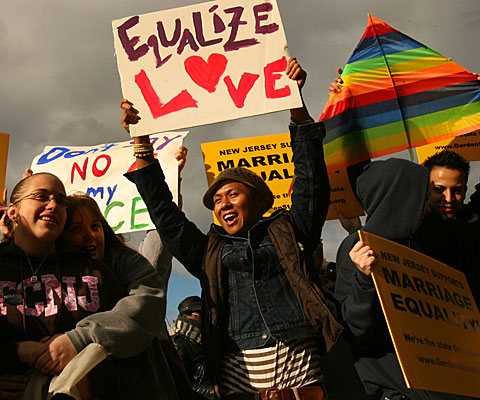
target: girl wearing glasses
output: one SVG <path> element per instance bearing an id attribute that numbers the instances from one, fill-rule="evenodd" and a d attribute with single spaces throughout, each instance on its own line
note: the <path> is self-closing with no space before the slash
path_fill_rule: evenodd
<path id="1" fill-rule="evenodd" d="M 29 383 L 23 395 L 24 399 L 45 398 L 48 390 L 49 376 L 60 372 L 76 355 L 81 349 L 75 348 L 65 332 L 71 331 L 78 322 L 93 314 L 109 310 L 126 294 L 121 283 L 107 265 L 92 259 L 80 249 L 72 247 L 59 250 L 56 243 L 64 228 L 67 216 L 68 201 L 63 184 L 56 176 L 46 173 L 39 173 L 22 179 L 13 190 L 6 213 L 6 223 L 14 233 L 12 241 L 0 244 L 0 347 L 1 353 L 0 374 L 26 374 L 29 378 Z M 77 387 L 76 398 L 88 398 L 93 389 L 85 378 Z M 0 391 L 0 398 L 17 398 L 16 393 Z M 101 363 L 97 369 L 101 372 Z"/>

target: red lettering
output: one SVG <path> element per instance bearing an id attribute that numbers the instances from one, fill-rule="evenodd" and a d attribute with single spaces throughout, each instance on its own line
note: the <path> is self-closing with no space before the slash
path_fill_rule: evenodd
<path id="1" fill-rule="evenodd" d="M 237 108 L 243 108 L 244 106 L 246 97 L 251 90 L 256 81 L 259 77 L 259 74 L 244 73 L 241 78 L 239 83 L 238 88 L 235 87 L 230 76 L 225 76 L 224 80 L 231 98 Z"/>
<path id="2" fill-rule="evenodd" d="M 184 90 L 167 103 L 163 104 L 157 94 L 144 70 L 141 70 L 135 77 L 135 83 L 138 85 L 147 104 L 150 109 L 152 116 L 155 119 L 168 114 L 188 108 L 198 108 L 197 103 L 189 93 L 187 90 Z"/>
<path id="3" fill-rule="evenodd" d="M 77 171 L 83 181 L 86 179 L 86 174 L 87 170 L 86 170 L 88 163 L 88 156 L 84 161 L 83 167 L 84 168 L 80 169 L 79 165 L 75 162 L 72 167 L 71 174 L 71 184 L 73 184 L 74 180 L 74 174 L 75 170 Z"/>
<path id="4" fill-rule="evenodd" d="M 279 89 L 275 89 L 275 82 L 283 76 L 283 72 L 287 69 L 287 62 L 286 57 L 282 57 L 282 58 L 266 65 L 264 69 L 265 81 L 265 93 L 267 98 L 273 99 L 277 98 L 288 97 L 291 93 L 290 87 L 287 85 L 284 87 Z"/>
<path id="5" fill-rule="evenodd" d="M 98 156 L 95 160 L 92 167 L 92 172 L 94 176 L 99 177 L 103 176 L 108 170 L 111 164 L 111 158 L 108 154 L 105 154 Z M 96 166 L 98 162 L 101 158 L 105 158 L 107 163 L 105 167 L 101 170 Z"/>

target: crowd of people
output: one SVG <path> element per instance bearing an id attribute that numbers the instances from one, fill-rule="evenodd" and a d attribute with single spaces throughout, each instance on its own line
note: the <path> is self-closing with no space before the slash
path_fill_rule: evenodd
<path id="1" fill-rule="evenodd" d="M 137 168 L 124 176 L 136 185 L 157 230 L 148 232 L 138 252 L 128 247 L 111 229 L 94 200 L 81 192 L 67 195 L 62 182 L 53 174 L 28 172 L 13 190 L 0 222 L 4 241 L 0 246 L 0 399 L 270 399 L 320 400 L 325 399 L 465 399 L 469 397 L 437 392 L 411 389 L 406 387 L 371 276 L 377 257 L 375 249 L 358 239 L 359 228 L 419 251 L 464 272 L 478 305 L 480 300 L 480 183 L 468 204 L 464 204 L 470 165 L 460 155 L 446 150 L 429 158 L 423 165 L 400 159 L 366 162 L 349 169 L 350 180 L 367 215 L 363 228 L 358 219 L 340 218 L 349 234 L 339 247 L 335 263 L 325 263 L 321 254 L 321 235 L 329 205 L 330 187 L 323 154 L 324 125 L 312 119 L 305 105 L 290 111 L 290 132 L 295 174 L 290 211 L 279 210 L 265 217 L 275 198 L 263 179 L 246 168 L 230 168 L 219 173 L 202 198 L 204 206 L 213 211 L 219 223 L 203 234 L 175 203 L 148 136 L 135 137 L 133 149 Z M 179 304 L 179 313 L 171 337 L 165 324 L 166 293 L 173 255 L 200 282 L 203 295 L 188 297 Z M 126 130 L 141 119 L 138 112 L 128 100 L 121 100 L 122 124 Z M 302 89 L 307 75 L 295 58 L 289 59 L 286 75 Z M 325 354 L 341 347 L 348 353 L 348 357 L 331 357 L 326 365 Z M 181 146 L 176 155 L 180 172 L 185 165 L 187 150 Z M 341 77 L 332 82 L 331 93 L 340 90 Z M 329 373 L 329 364 L 338 366 L 338 374 Z"/>

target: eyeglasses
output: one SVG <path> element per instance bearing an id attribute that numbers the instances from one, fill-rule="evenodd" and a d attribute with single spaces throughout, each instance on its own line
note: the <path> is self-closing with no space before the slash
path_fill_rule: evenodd
<path id="1" fill-rule="evenodd" d="M 56 202 L 57 206 L 64 208 L 68 208 L 69 202 L 66 196 L 61 195 L 57 195 L 41 192 L 34 192 L 27 195 L 18 200 L 13 204 L 16 204 L 25 199 L 31 199 L 43 203 L 45 206 L 53 200 L 57 201 Z"/>

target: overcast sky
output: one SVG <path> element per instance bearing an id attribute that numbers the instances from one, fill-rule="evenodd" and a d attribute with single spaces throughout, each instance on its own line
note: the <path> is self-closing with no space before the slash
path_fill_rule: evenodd
<path id="1" fill-rule="evenodd" d="M 0 131 L 11 133 L 6 186 L 11 189 L 35 156 L 47 145 L 92 145 L 126 140 L 127 136 L 119 122 L 121 114 L 118 103 L 122 97 L 114 52 L 111 20 L 133 15 L 194 4 L 199 1 L 177 0 L 135 0 L 0 0 L 2 10 L 0 18 Z M 345 64 L 365 30 L 368 12 L 408 35 L 447 56 L 473 72 L 480 71 L 478 44 L 480 36 L 480 0 L 408 0 L 396 1 L 376 0 L 364 1 L 277 0 L 280 10 L 291 54 L 297 57 L 309 74 L 304 96 L 313 118 L 318 118 L 327 100 L 329 84 L 336 75 L 336 68 Z M 201 205 L 200 196 L 206 189 L 200 146 L 201 142 L 287 132 L 288 112 L 272 114 L 190 129 L 185 145 L 190 149 L 183 182 L 184 208 L 188 216 L 205 232 L 211 222 L 211 214 Z M 181 298 L 199 291 L 195 278 L 182 279 L 179 267 L 169 287 L 169 317 L 174 318 L 176 305 Z M 328 259 L 334 259 L 336 248 L 344 235 L 337 222 L 328 222 L 323 234 Z M 470 187 L 479 179 L 480 170 L 476 162 L 470 181 Z M 131 242 L 138 243 L 138 238 L 134 237 Z"/>

